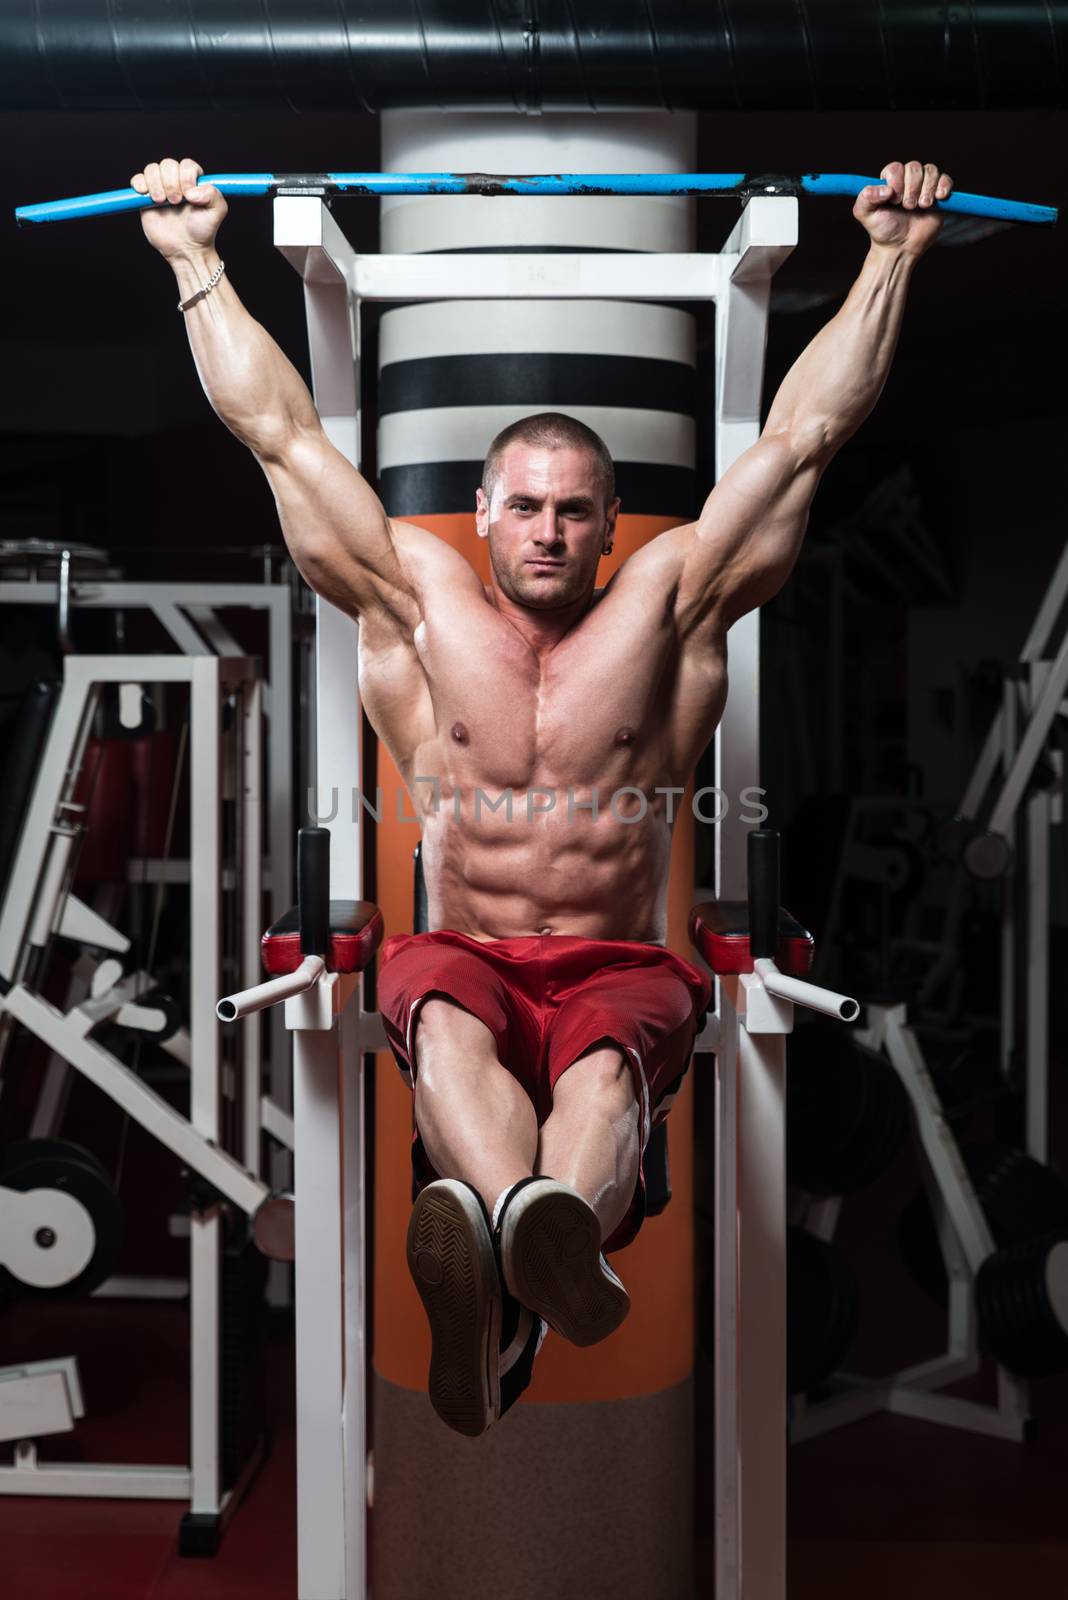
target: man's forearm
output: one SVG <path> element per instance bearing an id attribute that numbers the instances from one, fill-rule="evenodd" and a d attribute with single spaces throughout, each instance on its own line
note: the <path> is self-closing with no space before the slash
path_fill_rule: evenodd
<path id="1" fill-rule="evenodd" d="M 885 383 L 897 342 L 911 274 L 918 257 L 898 248 L 873 244 L 842 308 L 809 344 L 787 374 L 775 398 L 765 426 L 765 432 L 787 432 L 801 439 L 811 439 L 814 450 L 830 455 L 853 434 L 873 409 Z"/>
<path id="2" fill-rule="evenodd" d="M 268 455 L 295 431 L 316 425 L 317 413 L 304 380 L 265 329 L 245 309 L 226 272 L 211 292 L 184 313 L 187 331 L 198 375 L 214 411 L 233 433 L 258 454 Z M 171 258 L 180 300 L 187 300 L 206 283 L 219 264 L 219 254 L 212 246 L 205 251 Z"/>

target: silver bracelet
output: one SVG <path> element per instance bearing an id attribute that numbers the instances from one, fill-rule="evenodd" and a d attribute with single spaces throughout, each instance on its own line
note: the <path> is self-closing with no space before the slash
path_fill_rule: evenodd
<path id="1" fill-rule="evenodd" d="M 191 297 L 184 302 L 180 301 L 177 307 L 178 311 L 183 314 L 191 307 L 210 293 L 219 281 L 225 270 L 225 264 L 221 259 L 219 265 L 206 284 L 202 287 Z"/>

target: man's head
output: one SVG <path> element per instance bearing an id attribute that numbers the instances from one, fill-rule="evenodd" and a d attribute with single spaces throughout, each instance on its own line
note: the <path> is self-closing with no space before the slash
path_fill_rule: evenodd
<path id="1" fill-rule="evenodd" d="M 536 609 L 555 609 L 592 595 L 599 559 L 611 551 L 619 502 L 615 495 L 613 461 L 602 439 L 588 426 L 562 413 L 546 412 L 523 418 L 501 431 L 490 444 L 477 497 L 476 524 L 478 535 L 488 539 L 493 575 L 500 590 L 516 603 Z"/>

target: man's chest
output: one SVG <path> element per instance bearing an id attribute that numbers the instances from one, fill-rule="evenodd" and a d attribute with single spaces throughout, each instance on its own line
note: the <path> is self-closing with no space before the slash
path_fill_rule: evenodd
<path id="1" fill-rule="evenodd" d="M 543 783 L 595 784 L 627 773 L 655 758 L 668 716 L 676 641 L 668 628 L 613 626 L 624 621 L 596 611 L 540 661 L 498 614 L 487 606 L 486 613 L 461 619 L 431 612 L 418 632 L 416 642 L 435 712 L 436 739 L 444 762 L 455 781 L 509 786 Z"/>

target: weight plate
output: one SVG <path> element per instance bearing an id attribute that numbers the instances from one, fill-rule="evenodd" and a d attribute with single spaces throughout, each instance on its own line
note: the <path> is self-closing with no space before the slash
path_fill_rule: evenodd
<path id="1" fill-rule="evenodd" d="M 999 1144 L 963 1145 L 961 1155 L 999 1251 L 1015 1247 L 1044 1236 L 1068 1233 L 1068 1186 L 1058 1174 L 1019 1149 Z M 907 1204 L 898 1222 L 897 1237 L 902 1256 L 916 1281 L 939 1302 L 945 1304 L 947 1290 L 945 1269 L 935 1232 L 928 1195 L 921 1187 Z"/>
<path id="2" fill-rule="evenodd" d="M 27 1162 L 53 1157 L 60 1160 L 69 1161 L 88 1167 L 103 1179 L 108 1180 L 107 1170 L 99 1158 L 89 1150 L 74 1141 L 57 1138 L 42 1137 L 20 1140 L 0 1145 L 0 1182 L 4 1181 L 7 1172 L 23 1165 Z"/>
<path id="3" fill-rule="evenodd" d="M 1068 1298 L 1068 1242 L 1047 1236 L 997 1251 L 983 1263 L 976 1281 L 976 1305 L 982 1343 L 987 1352 L 1014 1374 L 1026 1378 L 1041 1378 L 1068 1370 L 1068 1337 L 1062 1317 Z"/>
<path id="4" fill-rule="evenodd" d="M 97 1159 L 79 1146 L 60 1140 L 25 1140 L 0 1149 L 0 1186 L 27 1197 L 5 1208 L 15 1233 L 12 1251 L 5 1236 L 0 1274 L 0 1294 L 38 1298 L 72 1298 L 88 1295 L 114 1271 L 122 1243 L 122 1214 L 119 1199 Z"/>
<path id="5" fill-rule="evenodd" d="M 1 1238 L 0 1267 L 24 1290 L 47 1292 L 61 1290 L 81 1276 L 91 1263 L 96 1247 L 95 1223 L 84 1203 L 62 1187 L 34 1187 L 22 1192 L 5 1185 L 0 1193 Z"/>
<path id="6" fill-rule="evenodd" d="M 1061 1331 L 1068 1337 L 1068 1240 L 1058 1240 L 1050 1249 L 1045 1262 L 1045 1292 L 1052 1313 Z"/>

